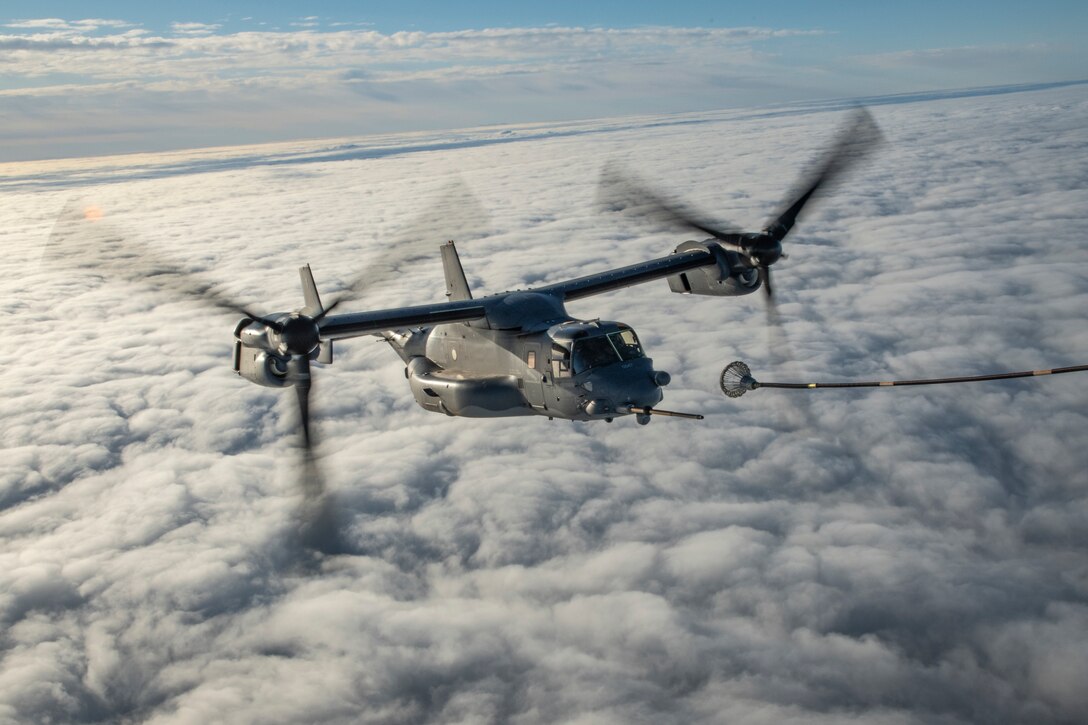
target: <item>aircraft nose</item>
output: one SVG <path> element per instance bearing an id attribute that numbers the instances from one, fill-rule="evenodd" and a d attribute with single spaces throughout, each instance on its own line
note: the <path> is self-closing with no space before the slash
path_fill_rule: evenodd
<path id="1" fill-rule="evenodd" d="M 649 385 L 639 387 L 638 391 L 632 391 L 633 393 L 624 404 L 640 407 L 652 407 L 663 400 L 663 393 L 660 387 L 652 381 Z"/>
<path id="2" fill-rule="evenodd" d="M 626 370 L 621 373 L 610 371 L 601 371 L 590 381 L 591 399 L 586 404 L 585 411 L 591 415 L 605 415 L 620 410 L 625 410 L 631 406 L 640 407 L 654 407 L 664 398 L 660 385 L 663 381 L 655 378 L 652 371 L 645 371 L 635 374 Z"/>

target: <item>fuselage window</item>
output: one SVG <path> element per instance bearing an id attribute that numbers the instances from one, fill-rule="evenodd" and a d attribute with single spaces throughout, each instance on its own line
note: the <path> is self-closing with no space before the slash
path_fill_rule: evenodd
<path id="1" fill-rule="evenodd" d="M 536 351 L 528 351 L 526 358 L 526 362 L 529 368 L 536 368 Z"/>

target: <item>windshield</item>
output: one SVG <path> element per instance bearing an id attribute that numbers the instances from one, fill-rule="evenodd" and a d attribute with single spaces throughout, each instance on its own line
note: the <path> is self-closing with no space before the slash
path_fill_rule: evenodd
<path id="1" fill-rule="evenodd" d="M 578 340 L 574 343 L 572 351 L 572 364 L 574 375 L 593 368 L 642 357 L 643 354 L 637 338 L 632 330 L 621 330 L 623 331 Z"/>
<path id="2" fill-rule="evenodd" d="M 629 329 L 607 335 L 623 360 L 628 360 L 643 357 L 643 353 L 636 335 L 633 330 Z"/>

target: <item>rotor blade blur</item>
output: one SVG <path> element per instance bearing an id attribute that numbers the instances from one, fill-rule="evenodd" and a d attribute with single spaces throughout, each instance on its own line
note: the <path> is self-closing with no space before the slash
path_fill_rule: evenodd
<path id="1" fill-rule="evenodd" d="M 446 185 L 433 202 L 398 233 L 395 242 L 388 244 L 378 256 L 363 262 L 363 271 L 345 283 L 343 291 L 334 295 L 326 305 L 324 312 L 314 319 L 320 320 L 343 302 L 360 300 L 380 290 L 383 285 L 409 272 L 417 264 L 434 265 L 438 248 L 448 240 L 461 241 L 480 237 L 489 226 L 487 214 L 463 179 L 456 179 Z"/>
<path id="2" fill-rule="evenodd" d="M 776 297 L 769 294 L 764 297 L 764 305 L 768 351 L 771 362 L 777 369 L 787 368 L 798 362 L 782 321 Z M 819 431 L 818 423 L 815 417 L 809 400 L 798 400 L 793 405 L 781 406 L 780 413 L 788 426 L 800 431 Z"/>
<path id="3" fill-rule="evenodd" d="M 704 219 L 680 203 L 668 200 L 651 189 L 635 176 L 625 170 L 616 162 L 608 162 L 602 170 L 597 195 L 597 205 L 605 210 L 644 217 L 675 227 L 684 227 L 702 232 L 725 243 L 735 245 L 740 243 L 741 230 L 726 222 L 714 223 Z"/>
<path id="4" fill-rule="evenodd" d="M 170 258 L 147 245 L 133 240 L 104 218 L 101 207 L 76 198 L 65 205 L 54 224 L 43 255 L 43 262 L 95 273 L 104 278 L 142 284 L 175 296 L 188 296 L 211 306 L 247 316 L 278 329 L 278 323 L 261 317 L 215 288 L 216 283 L 195 272 L 184 269 L 179 261 Z"/>
<path id="5" fill-rule="evenodd" d="M 308 504 L 324 495 L 324 484 L 313 455 L 313 438 L 310 423 L 310 396 L 312 388 L 312 381 L 310 361 L 308 355 L 293 355 L 288 362 L 287 377 L 294 388 L 297 396 L 302 447 L 304 453 L 303 470 L 304 474 L 302 480 L 305 503 Z"/>
<path id="6" fill-rule="evenodd" d="M 310 398 L 313 386 L 310 361 L 307 355 L 294 355 L 288 363 L 288 378 L 292 381 L 297 397 L 301 438 L 300 480 L 303 497 L 299 520 L 299 539 L 304 548 L 326 555 L 345 553 L 347 549 L 342 542 L 333 502 L 326 489 L 324 475 L 315 452 L 315 437 L 311 422 L 311 409 Z"/>
<path id="7" fill-rule="evenodd" d="M 288 377 L 292 382 L 297 394 L 304 447 L 311 450 L 310 416 L 309 398 L 312 382 L 309 357 L 305 355 L 293 355 L 288 364 Z"/>
<path id="8" fill-rule="evenodd" d="M 341 518 L 338 514 L 333 496 L 326 490 L 324 474 L 311 437 L 311 445 L 300 448 L 300 469 L 299 473 L 303 491 L 303 498 L 299 514 L 297 531 L 298 541 L 302 548 L 311 552 L 328 556 L 354 552 L 343 537 Z"/>
<path id="9" fill-rule="evenodd" d="M 786 199 L 794 199 L 765 226 L 779 242 L 794 225 L 805 206 L 814 194 L 822 187 L 834 182 L 872 152 L 883 140 L 883 135 L 869 111 L 862 106 L 853 111 L 837 133 L 826 151 L 810 172 L 800 178 Z"/>
<path id="10" fill-rule="evenodd" d="M 770 301 L 773 296 L 773 291 L 771 279 L 771 270 L 769 266 L 765 265 L 762 265 L 758 268 L 766 298 Z"/>
<path id="11" fill-rule="evenodd" d="M 775 364 L 779 365 L 793 361 L 793 352 L 781 320 L 780 313 L 775 298 L 769 294 L 764 299 L 765 320 L 767 335 L 768 350 Z"/>

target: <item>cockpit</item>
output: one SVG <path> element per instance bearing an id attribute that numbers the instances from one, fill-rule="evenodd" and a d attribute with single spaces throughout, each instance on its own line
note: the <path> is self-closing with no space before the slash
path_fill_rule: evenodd
<path id="1" fill-rule="evenodd" d="M 638 338 L 633 330 L 623 324 L 594 322 L 590 323 L 575 323 L 566 325 L 553 336 L 552 355 L 553 376 L 557 378 L 568 377 L 596 368 L 644 357 Z"/>

